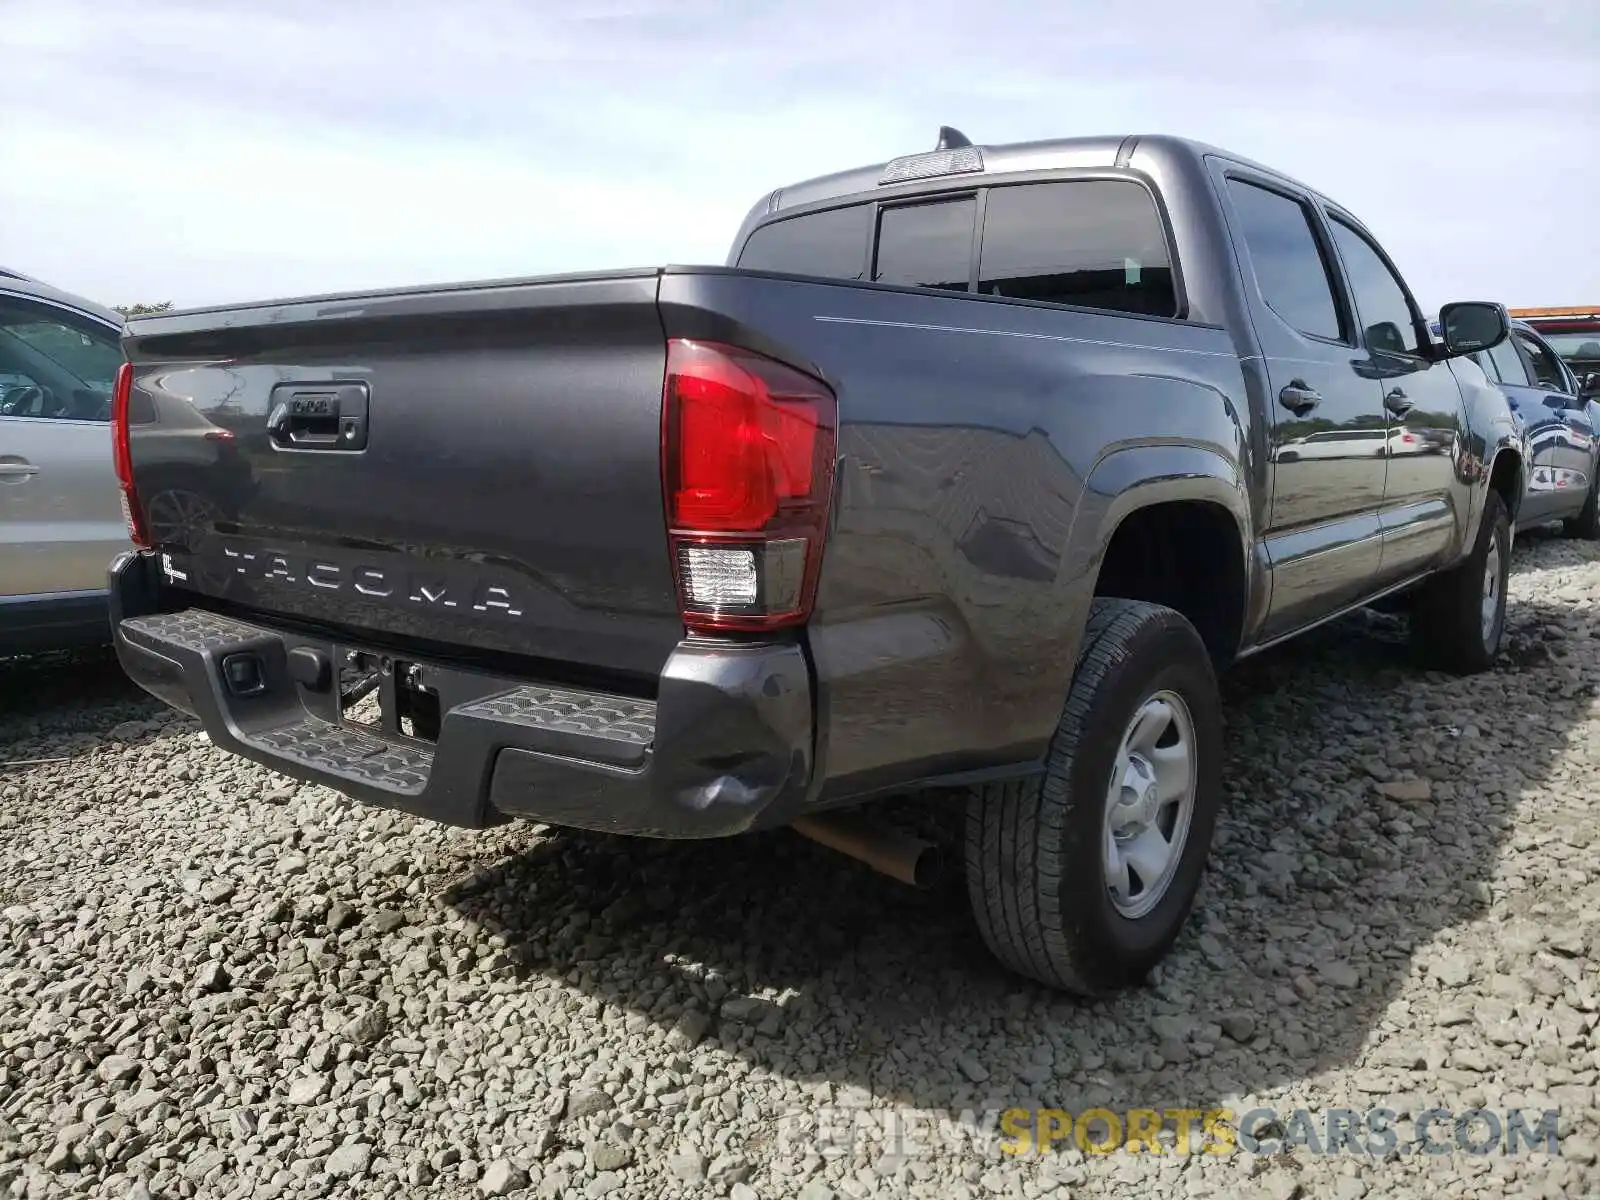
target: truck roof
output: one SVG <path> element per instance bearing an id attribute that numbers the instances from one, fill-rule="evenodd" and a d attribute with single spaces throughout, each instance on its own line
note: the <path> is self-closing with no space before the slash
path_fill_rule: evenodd
<path id="1" fill-rule="evenodd" d="M 991 145 L 972 145 L 960 132 L 945 126 L 934 151 L 909 154 L 886 162 L 861 166 L 787 185 L 768 194 L 752 210 L 748 222 L 792 208 L 875 191 L 894 167 L 949 148 L 958 153 L 970 147 L 982 161 L 979 169 L 964 168 L 960 174 L 979 176 L 1082 167 L 1110 167 L 1127 162 L 1137 147 L 1171 156 L 1198 160 L 1208 156 L 1221 156 L 1320 196 L 1316 189 L 1238 154 L 1192 139 L 1168 135 L 1134 134 L 1087 136 Z"/>

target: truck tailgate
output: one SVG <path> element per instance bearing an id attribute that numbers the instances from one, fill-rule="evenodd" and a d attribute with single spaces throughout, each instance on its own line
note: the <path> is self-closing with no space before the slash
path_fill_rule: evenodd
<path id="1" fill-rule="evenodd" d="M 135 491 L 168 583 L 252 611 L 384 639 L 430 644 L 438 654 L 502 652 L 639 677 L 654 676 L 683 633 L 668 556 L 659 461 L 665 341 L 657 306 L 658 272 L 651 271 L 322 298 L 156 316 L 131 322 L 124 345 L 133 369 L 129 442 Z"/>

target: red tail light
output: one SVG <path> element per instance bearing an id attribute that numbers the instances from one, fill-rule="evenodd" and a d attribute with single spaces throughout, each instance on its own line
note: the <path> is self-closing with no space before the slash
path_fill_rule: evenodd
<path id="1" fill-rule="evenodd" d="M 833 490 L 837 411 L 835 394 L 818 380 L 763 356 L 729 346 L 685 339 L 669 340 L 663 407 L 663 476 L 670 548 L 684 624 L 698 632 L 777 628 L 805 623 L 812 608 Z"/>
<path id="2" fill-rule="evenodd" d="M 112 405 L 112 426 L 114 466 L 120 486 L 123 511 L 132 543 L 141 548 L 149 548 L 150 544 L 134 486 L 129 435 L 129 403 L 132 389 L 133 369 L 131 363 L 125 362 L 119 367 L 115 381 Z"/>

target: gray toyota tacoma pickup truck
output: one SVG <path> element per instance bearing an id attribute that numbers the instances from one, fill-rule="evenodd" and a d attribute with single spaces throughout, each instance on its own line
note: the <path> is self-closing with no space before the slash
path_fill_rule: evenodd
<path id="1" fill-rule="evenodd" d="M 1093 994 L 1137 982 L 1169 948 L 1193 904 L 1222 794 L 1217 670 L 1351 609 L 1405 592 L 1417 647 L 1434 666 L 1468 673 L 1490 665 L 1502 636 L 1510 527 L 1523 465 L 1505 399 L 1467 358 L 1507 336 L 1499 304 L 1446 304 L 1434 339 L 1401 275 L 1354 215 L 1293 179 L 1220 150 L 1165 136 L 1098 137 L 980 148 L 946 127 L 935 150 L 782 188 L 752 208 L 723 267 L 669 267 L 286 300 L 133 319 L 114 405 L 116 463 L 136 544 L 110 568 L 117 650 L 128 673 L 153 694 L 200 717 L 216 746 L 368 802 L 471 828 L 513 817 L 650 837 L 709 838 L 792 824 L 872 858 L 829 819 L 869 798 L 931 788 L 968 790 L 964 864 L 979 930 L 1003 963 L 1046 984 Z"/>

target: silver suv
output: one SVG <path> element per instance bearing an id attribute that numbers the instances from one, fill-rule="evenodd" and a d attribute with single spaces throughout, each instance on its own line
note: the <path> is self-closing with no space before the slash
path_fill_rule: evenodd
<path id="1" fill-rule="evenodd" d="M 130 545 L 114 469 L 109 421 L 114 378 L 123 358 L 120 343 L 122 319 L 118 312 L 0 269 L 0 655 L 110 641 L 105 582 L 108 562 Z"/>

